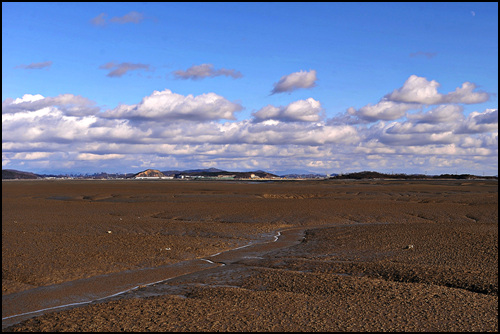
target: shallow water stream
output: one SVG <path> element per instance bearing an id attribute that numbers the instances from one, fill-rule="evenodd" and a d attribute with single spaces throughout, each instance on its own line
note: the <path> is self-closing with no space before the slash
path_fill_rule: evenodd
<path id="1" fill-rule="evenodd" d="M 27 319 L 46 313 L 84 305 L 121 295 L 139 288 L 196 273 L 213 268 L 220 268 L 220 270 L 227 270 L 229 265 L 248 258 L 258 258 L 271 251 L 289 247 L 298 243 L 302 240 L 306 227 L 301 228 L 294 228 L 278 232 L 270 239 L 251 243 L 231 250 L 225 251 L 206 257 L 154 268 L 139 269 L 97 276 L 48 286 L 44 286 L 7 295 L 2 297 L 2 329 Z"/>

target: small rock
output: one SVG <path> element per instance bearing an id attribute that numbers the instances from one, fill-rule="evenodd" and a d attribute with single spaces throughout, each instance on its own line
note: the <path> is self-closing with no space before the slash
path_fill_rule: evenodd
<path id="1" fill-rule="evenodd" d="M 406 246 L 405 245 L 404 249 L 413 249 L 414 247 L 415 246 L 411 244 Z"/>

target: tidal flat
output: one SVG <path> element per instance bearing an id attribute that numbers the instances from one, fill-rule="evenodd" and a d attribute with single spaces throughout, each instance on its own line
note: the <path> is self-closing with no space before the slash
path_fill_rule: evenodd
<path id="1" fill-rule="evenodd" d="M 330 180 L 262 182 L 154 180 L 37 180 L 35 181 L 2 181 L 2 331 L 487 331 L 498 332 L 498 180 Z"/>

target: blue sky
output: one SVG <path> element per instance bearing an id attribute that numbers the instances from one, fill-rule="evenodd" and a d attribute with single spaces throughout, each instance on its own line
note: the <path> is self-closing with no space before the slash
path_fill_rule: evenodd
<path id="1" fill-rule="evenodd" d="M 264 170 L 272 172 L 308 171 L 322 173 L 352 172 L 366 170 L 409 173 L 464 173 L 498 175 L 498 3 L 129 3 L 122 3 L 2 3 L 2 168 L 40 172 L 135 172 L 149 168 L 164 170 L 215 167 L 228 170 Z"/>

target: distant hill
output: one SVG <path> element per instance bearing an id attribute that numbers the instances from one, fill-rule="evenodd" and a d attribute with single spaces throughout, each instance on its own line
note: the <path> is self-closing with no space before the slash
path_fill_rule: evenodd
<path id="1" fill-rule="evenodd" d="M 168 171 L 162 172 L 166 175 L 181 175 L 193 177 L 199 176 L 200 177 L 213 177 L 226 176 L 228 177 L 233 176 L 236 178 L 251 178 L 252 176 L 260 178 L 267 178 L 278 177 L 276 175 L 262 171 L 238 172 L 232 172 L 219 169 L 215 168 L 211 168 L 207 169 L 199 169 L 180 171 Z"/>
<path id="2" fill-rule="evenodd" d="M 184 175 L 188 175 L 204 173 L 208 172 L 209 173 L 213 173 L 226 172 L 222 170 L 215 168 L 209 168 L 207 169 L 196 169 L 180 171 L 181 170 L 172 170 L 162 171 L 162 172 L 165 176 Z"/>
<path id="3" fill-rule="evenodd" d="M 497 177 L 489 176 L 477 176 L 469 174 L 462 174 L 458 175 L 454 174 L 447 174 L 435 175 L 431 176 L 422 174 L 387 174 L 371 171 L 365 171 L 361 172 L 337 175 L 329 179 L 414 179 L 477 179 L 498 179 Z"/>
<path id="4" fill-rule="evenodd" d="M 269 173 L 261 170 L 245 172 L 233 172 L 214 168 L 207 169 L 175 170 L 161 171 L 154 169 L 149 169 L 136 173 L 117 173 L 109 174 L 104 172 L 91 174 L 76 174 L 67 175 L 37 174 L 30 172 L 7 169 L 2 170 L 2 180 L 15 179 L 33 179 L 56 178 L 85 179 L 129 179 L 139 177 L 159 177 L 178 177 L 216 179 L 229 179 L 250 178 L 257 179 L 261 178 L 266 179 L 282 177 L 286 179 L 305 178 L 315 179 L 324 177 L 327 175 L 310 173 L 299 173 L 280 175 Z M 371 171 L 364 171 L 362 172 L 343 174 L 333 174 L 328 179 L 409 179 L 413 180 L 420 179 L 493 179 L 498 180 L 498 176 L 480 176 L 468 174 L 447 174 L 435 175 L 413 174 L 388 174 Z"/>
<path id="5" fill-rule="evenodd" d="M 400 179 L 401 178 L 408 178 L 408 175 L 404 174 L 386 174 L 373 171 L 364 171 L 360 172 L 344 174 L 337 175 L 331 178 L 334 179 L 379 179 L 396 178 Z M 424 178 L 425 176 L 423 175 L 419 175 L 419 178 Z M 414 174 L 413 177 L 415 177 Z"/>
<path id="6" fill-rule="evenodd" d="M 137 173 L 132 176 L 132 178 L 143 177 L 165 177 L 165 175 L 161 172 L 158 170 L 151 169 L 147 169 L 147 170 L 140 172 Z"/>
<path id="7" fill-rule="evenodd" d="M 7 169 L 6 170 L 2 170 L 2 179 L 36 179 L 40 178 L 38 175 L 30 172 L 19 171 L 15 170 Z"/>
<path id="8" fill-rule="evenodd" d="M 214 168 L 209 168 L 207 169 L 201 169 L 185 170 L 184 173 L 198 173 L 203 172 L 214 173 L 225 172 L 225 171 L 220 169 Z"/>
<path id="9" fill-rule="evenodd" d="M 301 173 L 303 174 L 295 173 L 290 173 L 292 174 L 289 174 L 279 175 L 284 178 L 289 178 L 293 179 L 298 178 L 306 179 L 310 179 L 325 178 L 326 176 L 325 174 L 311 173 Z"/>

